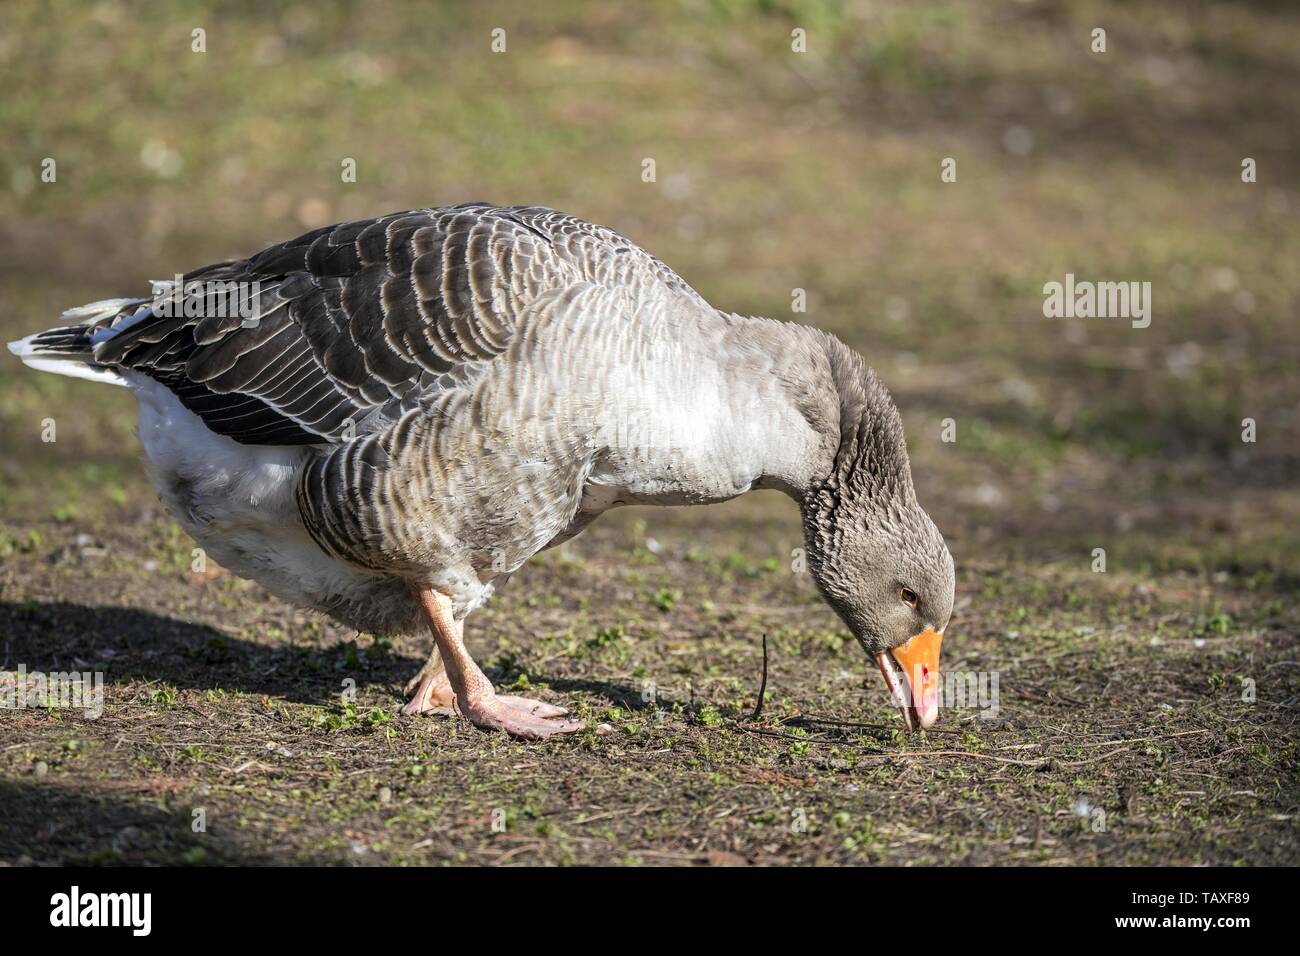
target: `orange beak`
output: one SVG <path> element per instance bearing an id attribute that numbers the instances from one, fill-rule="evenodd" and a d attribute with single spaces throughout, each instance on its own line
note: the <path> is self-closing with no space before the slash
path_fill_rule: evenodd
<path id="1" fill-rule="evenodd" d="M 877 656 L 876 660 L 893 698 L 909 730 L 917 726 L 928 729 L 937 721 L 939 705 L 939 655 L 944 631 L 927 627 L 924 631 L 910 639 L 906 644 Z M 903 673 L 907 687 L 899 679 L 894 666 L 888 659 L 890 652 Z"/>

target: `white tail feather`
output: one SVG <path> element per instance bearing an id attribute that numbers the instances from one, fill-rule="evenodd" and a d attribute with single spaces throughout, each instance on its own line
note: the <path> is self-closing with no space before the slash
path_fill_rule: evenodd
<path id="1" fill-rule="evenodd" d="M 71 377 L 119 385 L 127 384 L 121 376 L 111 369 L 93 364 L 93 357 L 89 354 L 71 354 L 44 351 L 32 341 L 42 333 L 38 333 L 9 343 L 7 348 L 31 368 Z"/>

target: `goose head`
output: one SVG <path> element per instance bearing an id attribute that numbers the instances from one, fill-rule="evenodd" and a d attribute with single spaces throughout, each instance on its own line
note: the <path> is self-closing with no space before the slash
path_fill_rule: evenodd
<path id="1" fill-rule="evenodd" d="M 941 533 L 916 500 L 900 415 L 886 388 L 856 354 L 828 336 L 833 402 L 839 413 L 827 416 L 828 447 L 833 449 L 820 478 L 811 483 L 801 501 L 808 566 L 822 594 L 880 670 L 908 729 L 931 727 L 937 719 L 939 702 L 939 652 L 954 602 L 954 563 Z"/>
<path id="2" fill-rule="evenodd" d="M 951 555 L 931 518 L 913 501 L 895 511 L 874 511 L 854 503 L 834 513 L 835 535 L 813 535 L 806 541 L 810 568 L 822 594 L 879 669 L 908 729 L 931 727 L 937 721 L 939 702 L 939 653 L 954 601 L 954 569 Z"/>

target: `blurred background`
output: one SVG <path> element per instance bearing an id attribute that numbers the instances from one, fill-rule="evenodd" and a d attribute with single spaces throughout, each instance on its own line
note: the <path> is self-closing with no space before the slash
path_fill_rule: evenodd
<path id="1" fill-rule="evenodd" d="M 921 495 L 959 552 L 1012 550 L 1054 560 L 1093 540 L 1142 561 L 1296 569 L 1300 394 L 1298 171 L 1300 10 L 1287 3 L 930 2 L 718 0 L 660 4 L 140 4 L 105 3 L 8 3 L 0 13 L 0 63 L 8 80 L 0 102 L 0 332 L 8 339 L 54 324 L 62 308 L 105 297 L 140 294 L 146 283 L 335 221 L 467 200 L 549 205 L 615 228 L 663 258 L 719 308 L 815 323 L 858 347 L 895 392 L 906 422 Z M 153 499 L 136 465 L 132 401 L 126 393 L 43 374 L 0 361 L 3 514 L 10 525 L 76 514 L 119 521 Z M 1044 319 L 1042 286 L 1070 272 L 1080 279 L 1151 281 L 1154 321 Z M 41 446 L 39 422 L 52 415 L 60 425 L 56 447 Z M 1257 183 L 1241 182 L 1244 157 L 1257 161 Z M 807 290 L 807 313 L 791 312 L 794 288 Z M 941 161 L 955 159 L 957 182 L 941 183 Z M 1240 440 L 1245 417 L 1257 421 L 1257 443 Z M 943 419 L 956 421 L 957 442 L 940 442 Z M 1091 52 L 1094 28 L 1106 29 L 1106 53 Z M 44 158 L 56 160 L 57 182 L 41 181 Z M 807 53 L 792 52 L 792 30 L 805 30 Z M 193 29 L 205 30 L 206 53 L 191 52 Z M 341 181 L 343 159 L 356 160 L 356 182 Z M 643 159 L 656 161 L 656 182 L 642 181 Z M 493 29 L 504 29 L 505 53 L 492 52 Z"/>

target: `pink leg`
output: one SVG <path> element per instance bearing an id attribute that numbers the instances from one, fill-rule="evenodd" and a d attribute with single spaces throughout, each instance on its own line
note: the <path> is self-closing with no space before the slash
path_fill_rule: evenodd
<path id="1" fill-rule="evenodd" d="M 454 715 L 455 698 L 442 663 L 440 653 L 435 646 L 428 661 L 408 684 L 405 690 L 408 701 L 401 711 L 409 717 L 424 714 Z"/>
<path id="2" fill-rule="evenodd" d="M 455 696 L 443 666 L 440 652 L 435 648 L 428 661 L 406 686 L 405 691 L 408 701 L 401 712 L 408 716 L 434 714 L 442 716 L 452 716 L 456 713 Z M 506 705 L 534 716 L 546 718 L 566 715 L 567 711 L 563 708 L 528 698 L 497 694 L 497 700 Z"/>
<path id="3" fill-rule="evenodd" d="M 452 693 L 455 709 L 481 728 L 503 730 L 512 736 L 534 739 L 578 731 L 584 727 L 581 721 L 549 719 L 564 714 L 564 710 L 530 698 L 497 695 L 490 682 L 470 657 L 463 644 L 463 622 L 454 619 L 449 598 L 431 589 L 421 588 L 414 591 L 432 631 L 445 674 L 435 673 L 431 667 L 433 657 L 417 677 L 420 682 L 407 711 L 420 714 L 421 710 L 408 711 L 413 705 L 420 703 L 422 695 L 433 701 L 438 700 L 440 676 L 444 677 Z"/>

